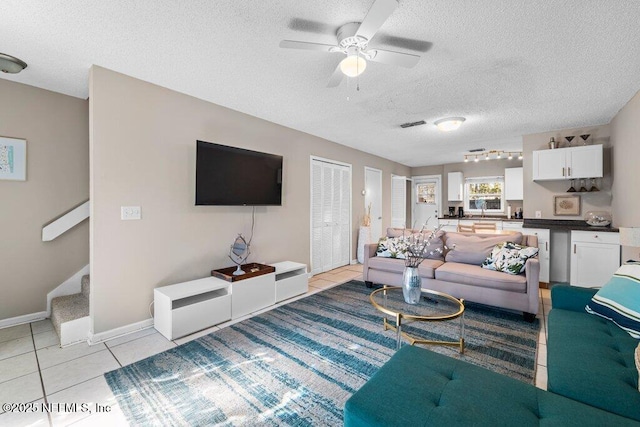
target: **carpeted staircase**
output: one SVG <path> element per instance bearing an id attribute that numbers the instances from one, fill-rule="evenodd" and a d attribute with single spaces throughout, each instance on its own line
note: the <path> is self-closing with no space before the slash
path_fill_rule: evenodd
<path id="1" fill-rule="evenodd" d="M 61 346 L 69 345 L 87 338 L 84 332 L 85 324 L 88 328 L 89 311 L 90 279 L 90 275 L 84 275 L 81 280 L 81 293 L 57 297 L 51 301 L 51 320 L 60 340 Z"/>

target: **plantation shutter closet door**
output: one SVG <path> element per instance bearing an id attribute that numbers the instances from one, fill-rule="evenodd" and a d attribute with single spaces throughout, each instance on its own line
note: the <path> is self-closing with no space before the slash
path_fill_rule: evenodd
<path id="1" fill-rule="evenodd" d="M 402 176 L 392 176 L 391 201 L 391 226 L 397 228 L 404 228 L 406 225 L 406 177 Z"/>
<path id="2" fill-rule="evenodd" d="M 347 166 L 333 163 L 312 158 L 311 168 L 311 248 L 312 274 L 318 274 L 350 263 L 350 247 L 351 185 L 351 169 Z"/>

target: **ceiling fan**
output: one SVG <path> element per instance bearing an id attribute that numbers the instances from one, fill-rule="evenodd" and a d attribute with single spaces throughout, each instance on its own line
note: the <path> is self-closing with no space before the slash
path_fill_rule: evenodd
<path id="1" fill-rule="evenodd" d="M 410 68 L 416 65 L 420 59 L 419 55 L 410 54 L 374 48 L 369 48 L 368 44 L 379 29 L 398 6 L 397 0 L 376 0 L 361 23 L 357 22 L 348 23 L 340 27 L 336 33 L 338 45 L 331 45 L 301 41 L 281 40 L 279 47 L 284 48 L 310 50 L 344 54 L 346 57 L 338 65 L 329 80 L 327 87 L 334 87 L 339 85 L 345 75 L 349 77 L 355 77 L 361 74 L 366 68 L 367 60 Z"/>

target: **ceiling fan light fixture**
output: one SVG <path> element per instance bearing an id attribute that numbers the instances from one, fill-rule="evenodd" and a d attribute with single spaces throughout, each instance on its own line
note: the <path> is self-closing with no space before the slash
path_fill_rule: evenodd
<path id="1" fill-rule="evenodd" d="M 341 61 L 340 66 L 342 73 L 349 77 L 355 77 L 361 74 L 365 70 L 367 65 L 367 61 L 361 56 L 357 54 L 349 55 Z"/>
<path id="2" fill-rule="evenodd" d="M 18 73 L 27 67 L 27 63 L 15 57 L 6 54 L 0 53 L 0 69 L 3 73 L 7 73 L 14 74 Z"/>
<path id="3" fill-rule="evenodd" d="M 466 119 L 463 117 L 450 117 L 446 118 L 440 119 L 434 122 L 434 123 L 439 130 L 443 132 L 448 132 L 453 131 L 458 129 Z"/>

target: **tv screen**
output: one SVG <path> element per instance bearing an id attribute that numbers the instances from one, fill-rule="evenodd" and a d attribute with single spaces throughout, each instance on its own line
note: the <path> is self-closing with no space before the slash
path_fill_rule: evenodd
<path id="1" fill-rule="evenodd" d="M 196 168 L 196 205 L 223 205 L 227 206 L 238 205 L 281 205 L 282 175 L 283 156 L 274 155 L 201 141 L 197 141 Z"/>

